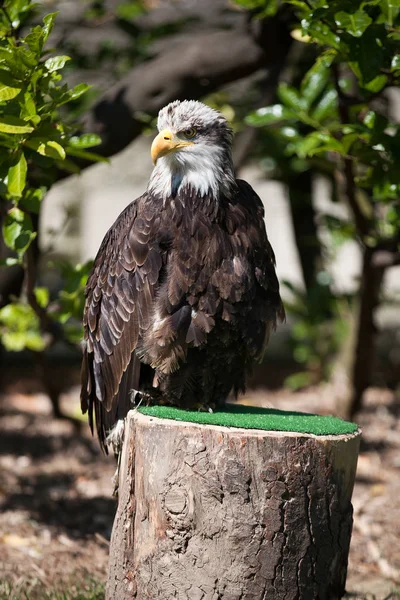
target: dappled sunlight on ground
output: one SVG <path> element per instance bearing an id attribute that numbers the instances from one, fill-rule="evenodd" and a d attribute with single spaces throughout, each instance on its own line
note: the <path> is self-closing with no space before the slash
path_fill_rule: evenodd
<path id="1" fill-rule="evenodd" d="M 0 581 L 6 579 L 17 582 L 21 589 L 46 589 L 57 584 L 94 580 L 104 582 L 106 575 L 108 547 L 115 507 L 111 480 L 115 467 L 114 459 L 104 457 L 85 423 L 75 425 L 66 421 L 56 421 L 49 416 L 49 402 L 44 394 L 26 395 L 20 391 L 2 397 L 0 401 L 0 425 L 2 433 L 0 440 Z M 391 391 L 371 388 L 366 395 L 364 408 L 357 420 L 363 431 L 356 486 L 353 499 L 355 520 L 351 549 L 347 590 L 362 598 L 369 592 L 378 600 L 383 600 L 400 581 L 400 426 L 399 421 L 400 405 Z M 322 387 L 298 393 L 281 390 L 274 392 L 250 391 L 243 402 L 283 409 L 325 413 L 334 412 Z M 78 414 L 78 388 L 74 388 L 62 397 L 62 407 L 71 414 Z"/>
<path id="2" fill-rule="evenodd" d="M 49 419 L 45 398 L 29 396 L 18 395 L 14 398 L 10 396 L 2 398 L 0 409 L 0 425 L 2 432 L 0 439 L 0 507 L 0 580 L 26 581 L 26 589 L 74 583 L 78 581 L 86 582 L 91 579 L 103 581 L 106 573 L 108 547 L 116 501 L 111 497 L 112 489 L 111 478 L 115 468 L 113 459 L 103 457 L 95 440 L 91 439 L 87 428 L 80 434 L 70 422 Z"/>

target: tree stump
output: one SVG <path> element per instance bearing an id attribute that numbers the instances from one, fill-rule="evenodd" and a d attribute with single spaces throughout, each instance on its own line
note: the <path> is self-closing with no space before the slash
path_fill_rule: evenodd
<path id="1" fill-rule="evenodd" d="M 130 412 L 126 422 L 124 446 L 120 464 L 119 502 L 111 539 L 109 571 L 106 596 L 108 600 L 182 599 L 195 600 L 290 600 L 301 599 L 336 600 L 344 595 L 352 522 L 351 496 L 355 477 L 360 431 L 352 424 L 354 432 L 337 435 L 324 435 L 237 428 L 177 421 L 146 415 L 136 410 Z"/>

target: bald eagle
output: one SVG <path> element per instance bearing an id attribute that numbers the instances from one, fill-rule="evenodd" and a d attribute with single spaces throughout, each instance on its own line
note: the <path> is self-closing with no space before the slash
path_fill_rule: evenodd
<path id="1" fill-rule="evenodd" d="M 92 432 L 94 417 L 101 446 L 107 451 L 107 436 L 118 420 L 125 417 L 137 393 L 150 402 L 163 402 L 186 408 L 207 407 L 223 403 L 232 390 L 236 395 L 245 390 L 245 377 L 253 362 L 262 358 L 271 330 L 284 315 L 275 268 L 274 254 L 266 233 L 262 202 L 248 183 L 235 178 L 231 152 L 233 134 L 225 118 L 217 111 L 197 101 L 175 101 L 163 108 L 158 115 L 158 134 L 150 148 L 154 166 L 146 192 L 127 206 L 107 232 L 98 252 L 87 284 L 84 314 L 84 333 L 86 344 L 83 357 L 81 404 L 83 412 L 87 411 Z"/>

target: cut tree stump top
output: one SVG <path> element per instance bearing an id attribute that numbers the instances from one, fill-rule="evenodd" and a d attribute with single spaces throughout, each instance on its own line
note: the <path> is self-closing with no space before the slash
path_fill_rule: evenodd
<path id="1" fill-rule="evenodd" d="M 141 407 L 137 410 L 143 415 L 183 422 L 230 427 L 245 429 L 254 429 L 270 431 L 290 432 L 322 436 L 335 436 L 355 433 L 358 429 L 357 424 L 345 421 L 337 417 L 290 411 L 285 411 L 269 408 L 264 408 L 235 404 L 227 404 L 223 409 L 219 409 L 214 412 L 191 411 L 169 406 L 157 406 Z"/>
<path id="2" fill-rule="evenodd" d="M 173 600 L 262 600 L 339 600 L 344 594 L 352 521 L 351 497 L 355 476 L 360 435 L 357 425 L 332 417 L 230 404 L 213 413 L 188 411 L 166 406 L 141 407 L 128 413 L 125 425 L 125 436 L 119 471 L 119 501 L 110 546 L 110 561 L 106 600 Z"/>

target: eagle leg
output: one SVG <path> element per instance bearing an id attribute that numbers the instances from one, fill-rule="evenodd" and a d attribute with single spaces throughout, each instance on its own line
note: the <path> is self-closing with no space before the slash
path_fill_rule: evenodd
<path id="1" fill-rule="evenodd" d="M 124 439 L 125 427 L 125 419 L 119 419 L 114 427 L 110 431 L 107 436 L 106 442 L 108 446 L 112 447 L 114 455 L 117 461 L 117 465 L 116 470 L 112 478 L 113 488 L 113 496 L 117 497 L 118 495 L 119 474 L 120 464 L 122 453 L 122 448 Z"/>
<path id="2" fill-rule="evenodd" d="M 131 404 L 137 409 L 143 402 L 147 407 L 152 403 L 159 401 L 161 395 L 159 391 L 151 387 L 151 393 L 143 390 L 139 390 L 133 389 L 129 390 L 129 396 Z"/>
<path id="3" fill-rule="evenodd" d="M 213 413 L 215 408 L 215 403 L 199 402 L 194 405 L 194 408 L 197 409 L 198 412 L 206 412 Z"/>

